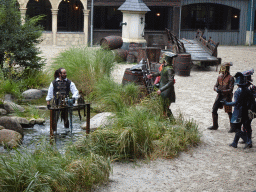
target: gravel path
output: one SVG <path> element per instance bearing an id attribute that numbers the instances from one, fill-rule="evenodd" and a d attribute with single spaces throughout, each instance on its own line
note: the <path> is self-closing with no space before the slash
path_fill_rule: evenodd
<path id="1" fill-rule="evenodd" d="M 235 133 L 228 133 L 229 127 L 228 115 L 223 110 L 219 110 L 219 128 L 216 132 L 205 129 L 212 124 L 211 109 L 217 93 L 212 90 L 218 75 L 214 67 L 204 70 L 194 67 L 189 77 L 175 76 L 176 81 L 175 88 L 177 101 L 171 107 L 175 117 L 182 113 L 186 119 L 193 119 L 198 123 L 200 132 L 202 133 L 202 144 L 196 148 L 191 149 L 190 151 L 181 153 L 178 158 L 168 160 L 160 159 L 148 162 L 128 163 L 113 163 L 113 173 L 110 177 L 110 182 L 105 186 L 100 187 L 95 191 L 114 192 L 121 192 L 168 191 L 226 191 L 240 191 L 251 192 L 256 190 L 256 140 L 255 136 L 256 120 L 253 120 L 252 125 L 253 132 L 252 139 L 254 146 L 250 149 L 243 150 L 244 144 L 239 144 L 237 149 L 232 148 L 227 145 L 232 142 Z M 218 49 L 218 56 L 222 58 L 222 62 L 227 62 L 231 61 L 234 65 L 231 69 L 232 76 L 237 72 L 252 68 L 256 69 L 256 47 L 237 46 L 233 47 L 229 46 L 220 46 Z M 65 47 L 53 47 L 41 46 L 43 53 L 49 60 Z M 118 65 L 113 74 L 114 79 L 120 83 L 125 69 L 132 65 Z M 256 74 L 253 77 L 256 83 Z"/>

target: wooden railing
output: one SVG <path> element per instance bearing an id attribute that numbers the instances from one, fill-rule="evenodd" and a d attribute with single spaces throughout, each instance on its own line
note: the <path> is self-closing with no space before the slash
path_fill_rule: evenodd
<path id="1" fill-rule="evenodd" d="M 174 47 L 173 51 L 176 53 L 185 53 L 186 51 L 186 50 L 183 43 L 172 33 L 171 32 L 170 30 L 166 28 L 166 30 L 165 28 L 167 34 L 168 40 Z"/>
<path id="2" fill-rule="evenodd" d="M 217 48 L 219 44 L 219 42 L 217 43 L 212 40 L 210 36 L 208 40 L 207 41 L 205 35 L 204 37 L 204 32 L 203 32 L 200 30 L 198 30 L 196 34 L 196 38 L 195 38 L 204 48 L 207 52 L 209 52 L 210 55 L 217 57 Z"/>

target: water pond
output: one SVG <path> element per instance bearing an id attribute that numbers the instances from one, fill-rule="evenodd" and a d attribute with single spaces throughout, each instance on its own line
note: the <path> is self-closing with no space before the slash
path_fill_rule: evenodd
<path id="1" fill-rule="evenodd" d="M 63 121 L 61 122 L 60 118 L 57 125 L 57 133 L 55 133 L 55 140 L 57 148 L 61 151 L 65 151 L 64 150 L 65 145 L 71 142 L 75 142 L 79 137 L 79 136 L 83 136 L 83 133 L 85 133 L 85 130 L 81 129 L 81 125 L 85 122 L 86 117 L 82 118 L 81 122 L 78 115 L 73 115 L 73 126 L 72 133 L 71 135 L 70 129 L 65 128 L 64 125 Z M 30 128 L 23 128 L 24 134 L 24 136 L 22 146 L 30 149 L 33 150 L 38 141 L 45 137 L 48 140 L 50 140 L 50 121 L 49 114 L 47 119 L 46 117 L 46 122 L 42 125 L 34 125 L 34 127 Z M 0 146 L 0 153 L 4 153 L 8 151 L 6 150 L 5 150 L 3 146 Z"/>

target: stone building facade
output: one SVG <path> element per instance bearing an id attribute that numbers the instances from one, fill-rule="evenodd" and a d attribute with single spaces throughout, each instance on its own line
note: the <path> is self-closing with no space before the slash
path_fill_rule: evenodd
<path id="1" fill-rule="evenodd" d="M 25 18 L 25 16 L 35 16 L 41 14 L 45 15 L 45 19 L 41 23 L 45 29 L 42 36 L 43 40 L 42 44 L 53 45 L 72 45 L 87 44 L 88 42 L 89 11 L 87 8 L 87 0 L 17 0 L 20 5 L 20 10 L 22 18 Z"/>
<path id="2" fill-rule="evenodd" d="M 256 17 L 256 0 L 171 0 L 142 0 L 151 10 L 145 14 L 145 26 L 144 37 L 148 43 L 148 46 L 155 42 L 162 44 L 167 42 L 167 38 L 165 34 L 165 28 L 169 29 L 180 38 L 194 39 L 195 31 L 199 28 L 203 30 L 207 27 L 207 33 L 214 41 L 218 42 L 222 45 L 243 45 L 248 44 L 250 37 L 252 44 L 256 44 L 256 36 L 254 32 L 256 28 L 254 21 Z M 90 19 L 91 0 L 17 0 L 20 5 L 20 9 L 22 17 L 28 16 L 32 17 L 41 14 L 46 15 L 41 24 L 44 26 L 43 39 L 42 44 L 55 45 L 72 45 L 89 44 L 90 28 L 91 24 Z M 98 44 L 103 37 L 110 35 L 117 35 L 122 36 L 122 27 L 120 24 L 124 15 L 118 9 L 126 0 L 94 0 L 93 44 Z M 253 8 L 251 10 L 251 2 L 254 2 Z"/>
<path id="3" fill-rule="evenodd" d="M 17 0 L 20 5 L 20 9 L 22 17 L 28 16 L 32 17 L 41 14 L 47 15 L 42 23 L 44 27 L 43 40 L 42 44 L 55 45 L 71 45 L 88 44 L 89 42 L 90 30 L 90 18 L 91 0 Z M 164 29 L 167 28 L 171 28 L 177 35 L 179 30 L 180 0 L 143 0 L 146 4 L 152 10 L 146 14 L 146 19 L 145 40 L 152 39 L 155 41 L 160 38 L 160 42 L 166 42 L 167 40 Z M 94 0 L 94 16 L 93 43 L 98 44 L 103 37 L 110 35 L 117 35 L 122 36 L 122 30 L 120 23 L 122 20 L 122 12 L 117 10 L 126 0 Z"/>

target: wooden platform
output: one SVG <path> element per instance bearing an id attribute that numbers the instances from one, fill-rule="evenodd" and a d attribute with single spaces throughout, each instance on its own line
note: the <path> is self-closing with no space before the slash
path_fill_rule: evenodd
<path id="1" fill-rule="evenodd" d="M 217 57 L 211 55 L 210 52 L 206 51 L 200 43 L 199 44 L 197 40 L 188 39 L 190 40 L 184 39 L 179 40 L 183 43 L 187 53 L 191 54 L 191 57 L 192 61 L 209 62 L 213 62 L 218 61 Z"/>

